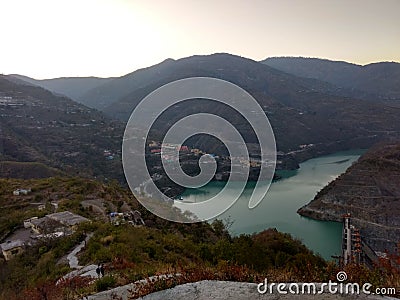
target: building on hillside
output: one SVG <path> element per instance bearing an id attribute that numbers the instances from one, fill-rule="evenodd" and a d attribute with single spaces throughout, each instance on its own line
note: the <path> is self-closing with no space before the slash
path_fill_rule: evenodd
<path id="1" fill-rule="evenodd" d="M 44 217 L 37 219 L 30 220 L 32 230 L 38 234 L 49 234 L 58 232 L 62 232 L 66 235 L 70 234 L 76 230 L 78 225 L 85 222 L 90 222 L 90 220 L 86 218 L 68 211 L 61 212 L 49 214 Z"/>
<path id="2" fill-rule="evenodd" d="M 31 229 L 32 229 L 34 233 L 44 235 L 51 234 L 55 232 L 65 232 L 67 228 L 66 228 L 61 224 L 60 223 L 45 216 L 45 217 L 34 219 L 30 221 L 31 225 Z"/>
<path id="3" fill-rule="evenodd" d="M 34 217 L 24 220 L 24 228 L 32 228 L 33 224 L 32 223 L 33 220 L 37 220 L 39 218 L 37 217 Z"/>
<path id="4" fill-rule="evenodd" d="M 29 189 L 17 189 L 13 191 L 13 195 L 17 196 L 22 195 L 28 195 L 31 191 L 30 187 Z"/>
<path id="5" fill-rule="evenodd" d="M 86 218 L 68 211 L 63 211 L 65 212 L 60 212 L 47 215 L 46 217 L 47 217 L 60 223 L 64 226 L 67 227 L 72 230 L 76 230 L 78 225 L 85 222 L 90 222 L 90 220 Z"/>
<path id="6" fill-rule="evenodd" d="M 24 250 L 24 243 L 20 240 L 16 240 L 12 241 L 7 241 L 4 243 L 0 244 L 0 247 L 2 251 L 2 253 L 6 261 L 10 260 L 17 255 L 21 254 Z"/>

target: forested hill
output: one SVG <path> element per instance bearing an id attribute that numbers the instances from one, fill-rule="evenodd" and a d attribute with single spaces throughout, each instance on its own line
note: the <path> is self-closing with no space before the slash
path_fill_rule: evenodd
<path id="1" fill-rule="evenodd" d="M 0 160 L 14 162 L 38 162 L 71 174 L 77 174 L 105 178 L 112 178 L 122 180 L 123 176 L 119 157 L 121 147 L 123 127 L 119 121 L 111 121 L 100 112 L 81 105 L 65 97 L 55 95 L 43 88 L 16 83 L 8 80 L 7 76 L 0 76 Z M 2 163 L 2 170 L 8 174 L 12 173 L 10 162 L 7 171 Z"/>

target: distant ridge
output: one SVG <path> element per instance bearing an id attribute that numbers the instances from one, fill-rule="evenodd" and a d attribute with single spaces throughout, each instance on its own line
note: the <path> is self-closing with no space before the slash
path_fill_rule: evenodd
<path id="1" fill-rule="evenodd" d="M 176 60 L 167 59 L 155 65 L 135 71 L 120 77 L 107 79 L 89 78 L 84 79 L 62 78 L 57 80 L 72 82 L 82 80 L 95 80 L 95 87 L 88 90 L 81 96 L 81 102 L 88 106 L 101 110 L 112 118 L 127 121 L 132 110 L 148 94 L 164 84 L 183 78 L 201 76 L 219 78 L 236 84 L 250 92 L 258 101 L 269 118 L 275 132 L 279 150 L 286 152 L 293 152 L 301 161 L 308 158 L 349 148 L 369 147 L 374 143 L 389 136 L 398 135 L 400 131 L 398 119 L 400 104 L 397 97 L 400 93 L 398 68 L 400 64 L 394 63 L 378 63 L 365 66 L 313 58 L 271 58 L 261 63 L 247 58 L 225 53 L 217 53 L 210 55 L 196 55 Z M 219 113 L 228 119 L 233 118 L 232 122 L 243 123 L 228 110 L 214 105 L 200 103 L 189 107 L 182 106 L 178 109 L 171 109 L 155 126 L 155 132 L 159 135 L 166 125 L 196 109 L 212 113 Z M 201 139 L 191 146 L 202 147 L 211 151 L 215 150 L 215 143 Z M 254 142 L 250 132 L 244 133 L 250 143 Z M 305 145 L 313 144 L 313 149 L 300 150 Z M 241 125 L 245 131 L 250 131 L 245 126 Z M 98 80 L 105 80 L 100 85 Z"/>
<path id="2" fill-rule="evenodd" d="M 344 61 L 335 61 L 323 58 L 305 57 L 273 57 L 265 59 L 262 63 L 281 71 L 300 77 L 317 80 L 333 85 L 327 88 L 327 92 L 337 95 L 376 101 L 389 101 L 393 102 L 400 99 L 400 64 L 396 62 L 383 62 L 371 63 L 364 66 Z M 215 56 L 237 57 L 243 59 L 247 58 L 233 55 L 228 53 L 217 53 L 210 55 L 195 55 L 177 60 L 168 58 L 155 65 L 140 69 L 119 77 L 102 78 L 96 77 L 64 77 L 39 80 L 16 74 L 9 75 L 17 80 L 42 87 L 60 95 L 64 95 L 80 103 L 92 108 L 103 110 L 117 100 L 129 95 L 132 90 L 143 88 L 151 82 L 158 79 L 162 81 L 162 74 L 174 67 L 176 63 L 189 59 L 193 60 Z"/>
<path id="3" fill-rule="evenodd" d="M 54 93 L 66 96 L 78 102 L 87 106 L 92 107 L 90 104 L 85 101 L 84 94 L 93 89 L 114 79 L 112 78 L 84 77 L 65 77 L 50 79 L 37 80 L 26 76 L 16 74 L 12 74 L 8 77 L 14 78 L 16 83 L 25 83 L 41 87 L 51 91 Z"/>
<path id="4" fill-rule="evenodd" d="M 298 57 L 273 57 L 260 61 L 269 66 L 293 75 L 320 80 L 333 84 L 339 87 L 358 91 L 368 93 L 368 95 L 358 93 L 352 94 L 372 100 L 391 101 L 396 101 L 400 100 L 400 63 L 394 62 L 385 62 L 371 63 L 363 66 L 342 61 L 334 61 L 326 59 Z"/>
<path id="5" fill-rule="evenodd" d="M 296 76 L 247 58 L 225 53 L 218 53 L 210 55 L 196 55 L 176 60 L 166 60 L 156 65 L 127 74 L 88 92 L 88 100 L 104 104 L 110 103 L 101 109 L 111 117 L 126 121 L 134 108 L 146 95 L 165 84 L 177 80 L 190 77 L 203 76 L 218 78 L 234 83 L 245 89 L 253 95 L 264 109 L 270 120 L 275 133 L 279 149 L 283 151 L 297 151 L 301 145 L 314 144 L 320 148 L 296 154 L 303 159 L 330 151 L 361 147 L 367 147 L 388 134 L 393 134 L 400 129 L 397 110 L 378 103 L 363 101 L 361 97 L 352 97 L 352 92 L 330 83 L 315 79 Z M 243 123 L 228 109 L 208 104 L 192 103 L 191 105 L 169 110 L 154 128 L 159 129 L 166 128 L 166 124 L 171 123 L 195 110 L 205 112 L 216 113 L 234 122 Z M 213 151 L 215 144 L 200 138 L 195 145 L 203 149 L 213 146 L 208 150 Z M 253 142 L 250 133 L 244 133 L 249 142 Z"/>
<path id="6" fill-rule="evenodd" d="M 59 96 L 40 87 L 18 83 L 13 80 L 9 80 L 10 76 L 0 76 L 0 167 L 0 177 L 17 177 L 17 169 L 23 178 L 31 177 L 36 178 L 57 175 L 57 169 L 69 175 L 77 175 L 101 178 L 114 178 L 123 182 L 122 166 L 117 158 L 123 131 L 123 125 L 119 122 L 108 119 L 100 112 L 75 102 L 64 96 Z M 107 160 L 104 154 L 104 149 L 114 154 L 115 160 Z"/>

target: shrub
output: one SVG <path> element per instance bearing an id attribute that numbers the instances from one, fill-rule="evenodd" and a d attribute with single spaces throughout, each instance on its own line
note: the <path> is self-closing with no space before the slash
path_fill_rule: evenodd
<path id="1" fill-rule="evenodd" d="M 107 276 L 105 276 L 97 280 L 95 286 L 96 284 L 96 289 L 98 292 L 102 291 L 115 287 L 116 283 L 116 279 L 113 276 L 109 275 Z"/>

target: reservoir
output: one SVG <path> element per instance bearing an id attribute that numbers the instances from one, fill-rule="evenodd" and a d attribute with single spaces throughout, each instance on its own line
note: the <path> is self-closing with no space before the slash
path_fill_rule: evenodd
<path id="1" fill-rule="evenodd" d="M 331 259 L 331 255 L 340 255 L 341 241 L 341 223 L 311 220 L 297 214 L 298 209 L 312 200 L 318 191 L 345 171 L 365 151 L 361 150 L 334 153 L 333 154 L 309 160 L 300 164 L 300 169 L 296 171 L 287 171 L 279 174 L 284 178 L 272 184 L 267 194 L 259 205 L 252 210 L 247 207 L 254 183 L 248 183 L 243 193 L 236 203 L 217 218 L 223 220 L 229 218 L 233 223 L 230 228 L 231 233 L 235 235 L 243 233 L 256 233 L 268 228 L 275 228 L 282 232 L 290 233 L 294 237 L 301 240 L 306 246 L 326 259 Z M 205 186 L 198 189 L 188 189 L 181 195 L 185 201 L 196 202 L 204 201 L 217 194 L 224 186 L 225 182 L 211 182 Z"/>

